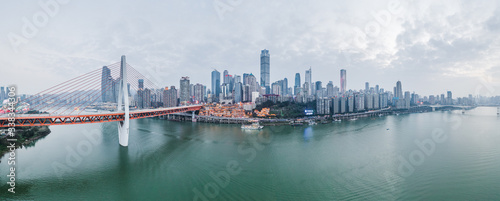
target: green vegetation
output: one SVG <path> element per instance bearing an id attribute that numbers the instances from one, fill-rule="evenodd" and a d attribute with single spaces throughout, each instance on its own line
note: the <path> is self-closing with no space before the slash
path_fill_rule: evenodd
<path id="1" fill-rule="evenodd" d="M 270 114 L 275 114 L 277 118 L 297 118 L 304 117 L 305 115 L 304 111 L 307 109 L 316 111 L 316 102 L 299 103 L 295 102 L 285 101 L 287 102 L 279 102 L 275 103 L 271 101 L 267 101 L 255 107 L 255 109 L 259 110 L 259 111 L 263 108 L 270 108 Z"/>
<path id="2" fill-rule="evenodd" d="M 16 127 L 15 136 L 14 138 L 17 139 L 16 143 L 16 147 L 24 146 L 26 147 L 33 146 L 36 140 L 46 136 L 47 135 L 51 132 L 48 126 L 40 126 L 38 127 Z M 0 138 L 0 156 L 3 156 L 4 153 L 8 151 L 7 146 L 9 146 L 7 139 L 13 139 L 8 136 L 3 134 Z M 7 130 L 5 130 L 5 134 L 7 134 Z"/>
<path id="3" fill-rule="evenodd" d="M 41 112 L 37 110 L 31 110 L 25 113 L 28 114 L 49 114 L 46 112 Z"/>

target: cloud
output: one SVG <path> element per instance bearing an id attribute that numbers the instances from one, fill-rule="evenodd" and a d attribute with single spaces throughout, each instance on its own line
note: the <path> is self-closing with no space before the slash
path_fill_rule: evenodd
<path id="1" fill-rule="evenodd" d="M 9 67 L 2 67 L 2 74 L 20 73 L 24 76 L 8 77 L 0 81 L 0 85 L 15 83 L 26 89 L 26 93 L 34 93 L 50 87 L 67 79 L 118 61 L 121 55 L 127 55 L 129 63 L 144 74 L 151 74 L 161 86 L 179 85 L 180 76 L 190 76 L 192 83 L 200 83 L 210 86 L 210 73 L 214 67 L 221 72 L 226 69 L 232 74 L 254 73 L 259 80 L 260 70 L 259 54 L 261 49 L 269 49 L 271 54 L 271 81 L 286 78 L 291 82 L 296 72 L 302 74 L 311 66 L 313 70 L 313 79 L 327 83 L 332 80 L 336 86 L 339 82 L 339 70 L 344 67 L 348 72 L 348 88 L 361 89 L 366 81 L 391 90 L 397 80 L 402 80 L 406 90 L 414 91 L 424 95 L 440 93 L 445 90 L 454 90 L 455 94 L 464 96 L 475 91 L 462 85 L 477 85 L 479 77 L 498 74 L 500 42 L 498 38 L 500 23 L 498 3 L 494 1 L 466 2 L 446 1 L 399 1 L 402 13 L 392 14 L 387 24 L 381 22 L 377 15 L 390 11 L 390 1 L 357 1 L 353 2 L 331 1 L 244 1 L 231 7 L 222 20 L 213 5 L 214 1 L 210 1 L 154 2 L 123 1 L 119 4 L 113 1 L 103 1 L 98 4 L 87 2 L 72 2 L 61 7 L 60 11 L 39 33 L 20 49 L 19 53 L 14 53 L 6 37 L 9 32 L 20 32 L 22 17 L 30 16 L 41 9 L 36 2 L 9 2 L 10 6 L 0 7 L 0 16 L 4 19 L 15 19 L 0 25 L 0 35 L 6 36 L 0 42 L 0 61 Z M 40 74 L 51 81 L 40 81 Z M 370 33 L 378 27 L 378 34 Z M 457 86 L 457 80 L 461 80 L 461 85 Z"/>

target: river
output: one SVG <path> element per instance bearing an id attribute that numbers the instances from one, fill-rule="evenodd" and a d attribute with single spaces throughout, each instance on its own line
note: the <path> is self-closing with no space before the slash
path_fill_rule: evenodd
<path id="1" fill-rule="evenodd" d="M 225 125 L 185 122 L 173 122 L 153 118 L 131 120 L 129 147 L 119 147 L 116 123 L 52 126 L 50 135 L 38 141 L 35 146 L 17 150 L 16 159 L 16 191 L 14 195 L 8 192 L 7 177 L 8 172 L 7 156 L 2 157 L 0 165 L 1 200 L 17 199 L 30 200 L 198 200 L 347 200 L 351 199 L 376 200 L 500 200 L 500 120 L 494 107 L 479 107 L 464 114 L 460 111 L 443 111 L 371 118 L 361 118 L 357 120 L 298 127 L 283 126 L 267 127 L 260 131 L 242 131 L 239 125 Z"/>

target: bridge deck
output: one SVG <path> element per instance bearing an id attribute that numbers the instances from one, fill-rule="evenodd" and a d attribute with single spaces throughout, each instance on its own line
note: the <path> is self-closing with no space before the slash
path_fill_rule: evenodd
<path id="1" fill-rule="evenodd" d="M 79 115 L 60 115 L 40 114 L 26 115 L 26 114 L 15 117 L 15 126 L 38 126 L 61 125 L 75 124 L 98 123 L 118 121 L 123 121 L 125 112 L 108 112 L 106 113 L 87 114 Z M 150 109 L 146 110 L 132 111 L 128 114 L 130 119 L 136 119 L 152 117 L 182 112 L 193 111 L 201 109 L 202 105 L 194 105 L 190 106 L 185 106 L 166 108 Z M 0 117 L 0 127 L 9 127 L 8 117 Z"/>

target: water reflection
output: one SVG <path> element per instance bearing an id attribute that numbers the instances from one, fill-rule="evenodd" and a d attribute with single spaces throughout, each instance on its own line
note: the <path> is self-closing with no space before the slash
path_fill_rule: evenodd
<path id="1" fill-rule="evenodd" d="M 128 147 L 119 146 L 118 149 L 119 157 L 118 155 L 119 160 L 118 167 L 117 167 L 120 177 L 118 177 L 122 186 L 119 190 L 120 191 L 119 196 L 120 196 L 122 200 L 126 200 L 129 196 L 129 190 L 126 188 L 131 185 L 130 180 L 130 174 L 127 173 L 130 171 L 129 164 L 129 151 Z"/>
<path id="2" fill-rule="evenodd" d="M 312 127 L 308 127 L 304 130 L 303 137 L 305 141 L 309 141 L 313 136 L 313 132 Z"/>

